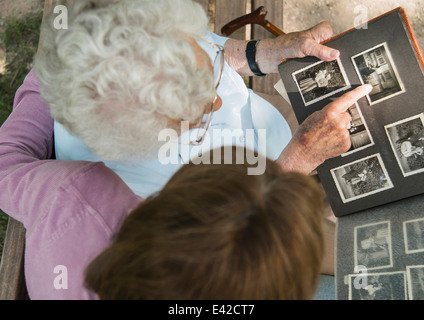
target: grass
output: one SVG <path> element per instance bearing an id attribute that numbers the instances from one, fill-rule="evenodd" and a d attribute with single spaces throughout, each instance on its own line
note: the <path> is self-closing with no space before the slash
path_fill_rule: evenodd
<path id="1" fill-rule="evenodd" d="M 16 19 L 12 17 L 0 20 L 1 27 L 0 38 L 0 50 L 4 53 L 5 59 L 5 65 L 4 72 L 0 74 L 0 125 L 4 122 L 12 111 L 13 101 L 16 92 L 31 68 L 33 59 L 38 47 L 40 28 L 42 20 L 42 12 L 35 14 L 30 14 L 21 19 Z M 0 258 L 3 251 L 3 247 L 8 218 L 4 213 L 0 211 Z"/>

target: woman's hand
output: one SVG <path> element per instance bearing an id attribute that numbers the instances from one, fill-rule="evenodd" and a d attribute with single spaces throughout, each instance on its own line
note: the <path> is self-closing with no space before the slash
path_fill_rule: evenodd
<path id="1" fill-rule="evenodd" d="M 330 25 L 326 22 L 323 22 L 307 30 L 299 32 L 295 32 L 282 35 L 274 39 L 265 39 L 260 41 L 256 50 L 256 60 L 260 70 L 264 73 L 278 73 L 278 66 L 282 60 L 290 58 L 300 58 L 308 56 L 314 56 L 325 61 L 331 61 L 337 59 L 340 55 L 339 51 L 320 44 L 322 42 L 327 40 L 332 37 L 334 33 Z M 252 73 L 248 65 L 245 52 L 247 41 L 230 39 L 225 43 L 226 59 L 228 64 L 242 76 L 251 76 Z"/>
<path id="2" fill-rule="evenodd" d="M 358 100 L 370 92 L 372 88 L 370 85 L 363 85 L 347 93 L 321 110 L 310 115 L 298 128 L 290 142 L 277 160 L 285 171 L 296 171 L 306 174 L 310 173 L 326 160 L 340 155 L 349 150 L 351 146 L 350 135 L 347 129 L 352 117 L 346 111 L 350 107 Z"/>
<path id="3" fill-rule="evenodd" d="M 321 23 L 305 31 L 289 33 L 273 39 L 261 40 L 257 48 L 257 62 L 260 69 L 263 73 L 278 73 L 278 66 L 281 62 L 283 60 L 290 58 L 302 58 L 308 56 L 313 56 L 325 61 L 332 61 L 338 58 L 340 54 L 338 50 L 326 46 L 319 43 L 330 39 L 334 34 L 332 27 L 326 22 L 321 22 Z"/>

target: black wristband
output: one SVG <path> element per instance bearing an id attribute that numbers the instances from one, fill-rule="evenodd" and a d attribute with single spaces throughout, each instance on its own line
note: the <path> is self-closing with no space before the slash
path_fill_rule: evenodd
<path id="1" fill-rule="evenodd" d="M 259 42 L 259 40 L 252 40 L 248 42 L 246 49 L 246 56 L 249 66 L 251 70 L 254 74 L 256 76 L 262 77 L 266 75 L 267 74 L 262 73 L 259 68 L 256 62 L 256 48 Z"/>

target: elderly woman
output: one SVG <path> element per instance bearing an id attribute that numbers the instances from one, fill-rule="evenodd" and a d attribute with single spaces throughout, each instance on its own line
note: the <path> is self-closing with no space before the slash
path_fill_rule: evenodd
<path id="1" fill-rule="evenodd" d="M 345 110 L 367 92 L 361 87 L 314 116 L 301 126 L 293 138 L 286 122 L 275 108 L 246 88 L 241 76 L 277 72 L 278 63 L 285 58 L 313 55 L 325 60 L 334 60 L 339 56 L 338 51 L 318 44 L 333 34 L 328 24 L 323 23 L 307 31 L 256 42 L 238 41 L 220 37 L 207 31 L 207 17 L 200 5 L 190 0 L 101 0 L 95 1 L 81 0 L 69 9 L 68 30 L 55 30 L 52 20 L 45 25 L 45 37 L 41 54 L 35 60 L 35 70 L 41 81 L 43 97 L 50 107 L 55 123 L 55 145 L 57 159 L 102 161 L 113 170 L 139 195 L 145 197 L 161 189 L 172 174 L 194 154 L 200 154 L 214 147 L 243 144 L 277 161 L 286 169 L 309 173 L 327 158 L 339 155 L 350 148 L 350 140 L 346 128 L 351 120 Z M 177 143 L 163 152 L 159 150 L 168 140 Z M 232 136 L 223 143 L 223 136 L 213 134 L 219 130 Z M 164 129 L 176 131 L 176 140 L 170 134 L 163 137 Z"/>
<path id="2" fill-rule="evenodd" d="M 13 112 L 0 130 L 0 208 L 24 224 L 26 231 L 25 258 L 25 277 L 30 299 L 297 299 L 308 299 L 314 296 L 323 260 L 322 192 L 313 178 L 299 174 L 283 172 L 277 163 L 268 161 L 264 175 L 246 175 L 248 163 L 229 165 L 187 165 L 182 167 L 157 195 L 144 199 L 134 194 L 118 176 L 101 162 L 49 160 L 53 147 L 53 120 L 45 103 L 41 100 L 38 80 L 32 71 L 17 93 Z"/>

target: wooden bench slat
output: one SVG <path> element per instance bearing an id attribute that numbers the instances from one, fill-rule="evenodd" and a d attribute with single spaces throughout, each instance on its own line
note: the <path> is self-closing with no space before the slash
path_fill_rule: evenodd
<path id="1" fill-rule="evenodd" d="M 28 294 L 26 289 L 24 273 L 24 260 L 25 238 L 25 234 L 26 232 L 24 226 L 19 222 L 10 217 L 9 217 L 3 253 L 0 266 L 0 300 L 17 300 L 28 299 Z"/>
<path id="2" fill-rule="evenodd" d="M 10 217 L 9 218 L 4 246 L 0 267 L 0 300 L 25 300 L 29 299 L 25 281 L 24 268 L 25 235 L 26 231 L 23 224 Z M 59 0 L 45 0 L 44 7 L 43 21 L 52 12 L 55 5 L 59 3 Z M 43 34 L 40 34 L 40 38 L 39 43 L 41 43 L 43 38 Z M 38 50 L 40 53 L 40 44 Z"/>
<path id="3" fill-rule="evenodd" d="M 239 0 L 235 1 L 221 0 L 210 0 L 215 2 L 215 33 L 221 35 L 221 28 L 230 21 L 241 16 L 246 14 L 247 2 L 251 0 Z M 242 40 L 246 39 L 246 28 L 241 28 L 232 34 L 230 38 Z"/>
<path id="4" fill-rule="evenodd" d="M 252 11 L 261 6 L 264 6 L 267 10 L 266 19 L 282 30 L 283 24 L 283 1 L 267 0 L 255 0 L 254 3 L 255 7 L 252 7 Z M 270 95 L 274 95 L 278 94 L 274 87 L 275 84 L 280 80 L 280 76 L 277 74 L 271 74 L 262 78 L 254 77 L 251 82 L 251 87 L 255 92 L 259 92 Z M 261 26 L 253 25 L 252 28 L 252 39 L 256 39 L 275 38 L 271 33 Z"/>

